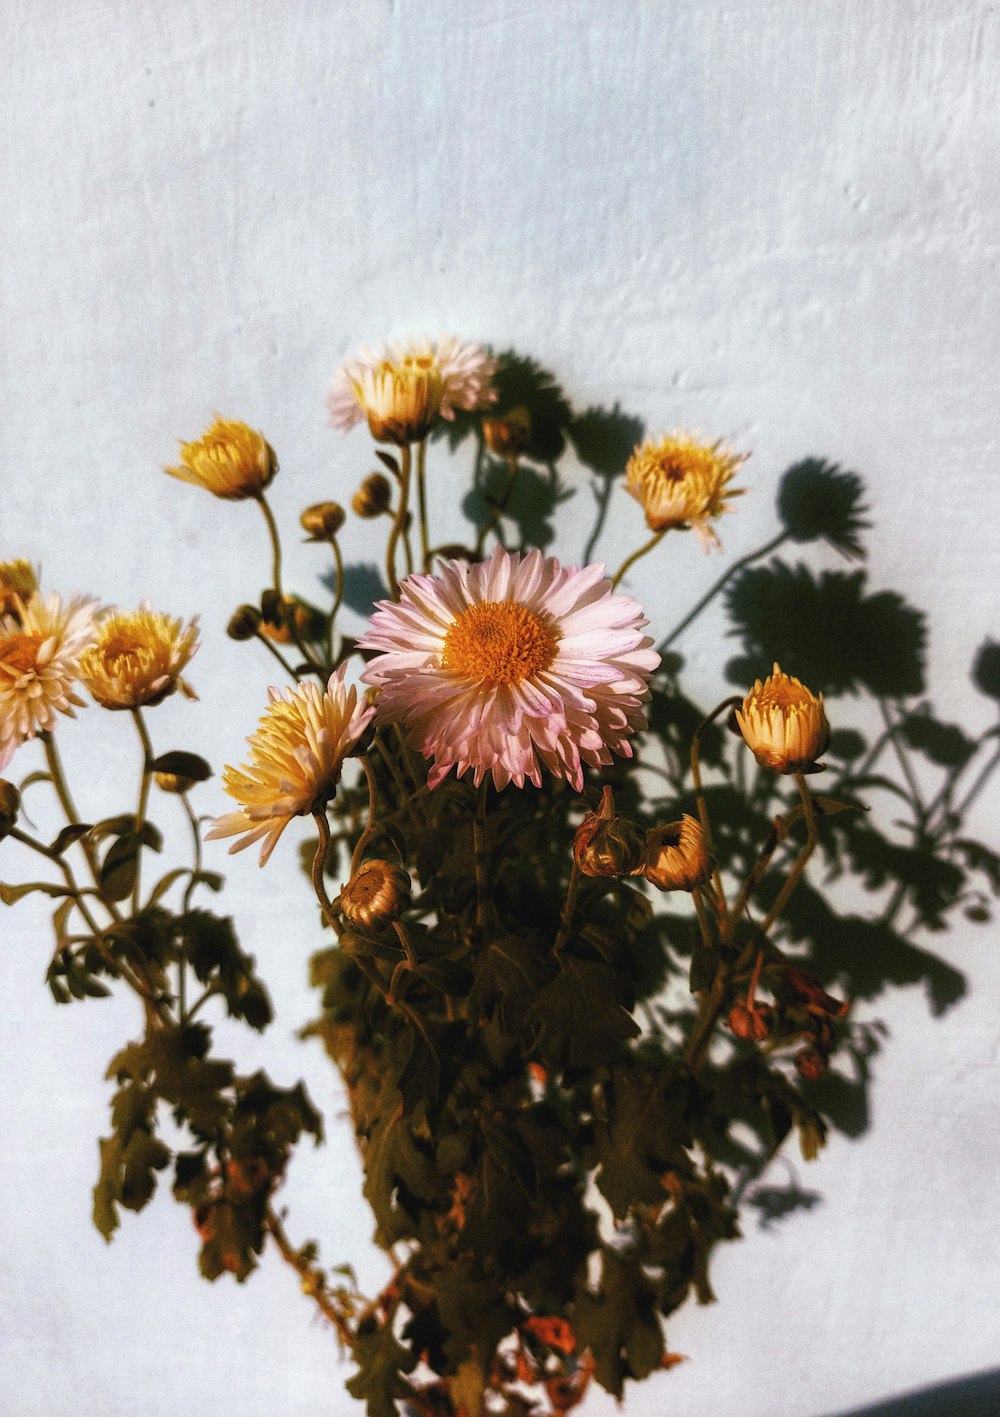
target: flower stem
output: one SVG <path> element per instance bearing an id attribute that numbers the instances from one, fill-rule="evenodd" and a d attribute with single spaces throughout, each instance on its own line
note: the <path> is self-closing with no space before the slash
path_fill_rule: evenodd
<path id="1" fill-rule="evenodd" d="M 355 845 L 352 855 L 350 867 L 350 876 L 354 875 L 361 863 L 364 850 L 377 829 L 377 786 L 373 768 L 366 753 L 361 759 L 366 776 L 369 794 L 368 819 L 365 827 Z"/>
<path id="2" fill-rule="evenodd" d="M 430 549 L 426 495 L 426 437 L 418 442 L 416 467 L 421 557 L 421 569 L 426 573 L 430 568 Z"/>
<path id="3" fill-rule="evenodd" d="M 140 881 L 143 844 L 141 840 L 146 821 L 150 788 L 152 780 L 154 755 L 151 742 L 140 707 L 133 707 L 131 712 L 143 749 L 143 761 L 138 803 L 134 829 L 137 840 L 135 873 L 132 897 L 132 914 L 137 914 L 140 909 Z"/>
<path id="4" fill-rule="evenodd" d="M 336 617 L 342 603 L 344 591 L 344 566 L 342 553 L 337 539 L 334 535 L 330 540 L 335 564 L 334 600 L 329 613 L 327 629 L 326 649 L 327 657 L 326 669 L 333 670 L 333 641 Z"/>
<path id="5" fill-rule="evenodd" d="M 312 884 L 325 921 L 329 924 L 340 934 L 340 927 L 325 887 L 324 874 L 324 867 L 331 836 L 328 816 L 325 811 L 317 810 L 312 814 L 317 827 L 319 838 L 312 862 L 311 873 Z"/>
<path id="6" fill-rule="evenodd" d="M 566 897 L 560 919 L 560 924 L 553 948 L 554 954 L 559 954 L 566 944 L 575 910 L 577 897 L 581 876 L 579 868 L 574 860 L 569 879 Z"/>
<path id="7" fill-rule="evenodd" d="M 412 461 L 410 444 L 404 444 L 401 450 L 400 485 L 396 515 L 387 543 L 386 558 L 386 574 L 391 593 L 395 599 L 399 597 L 399 583 L 396 572 L 396 557 L 398 544 L 404 528 L 408 511 L 409 489 Z"/>
<path id="8" fill-rule="evenodd" d="M 291 637 L 310 672 L 315 672 L 322 678 L 322 671 L 308 651 L 302 641 L 295 620 L 294 604 L 286 612 L 284 591 L 282 585 L 282 555 L 279 530 L 270 505 L 262 490 L 255 498 L 261 508 L 267 527 L 272 549 L 272 582 L 281 610 L 282 617 L 287 625 Z M 287 670 L 297 679 L 293 671 Z"/>
<path id="9" fill-rule="evenodd" d="M 486 806 L 488 787 L 488 780 L 485 776 L 479 785 L 473 812 L 473 830 L 474 862 L 476 886 L 476 926 L 481 936 L 486 927 L 487 919 L 488 894 L 485 833 Z"/>
<path id="10" fill-rule="evenodd" d="M 332 1324 L 342 1345 L 348 1348 L 353 1346 L 354 1336 L 345 1316 L 335 1307 L 330 1297 L 326 1292 L 321 1271 L 312 1266 L 290 1242 L 281 1219 L 272 1205 L 268 1205 L 264 1218 L 265 1226 L 272 1237 L 283 1260 L 291 1266 L 300 1276 L 303 1292 L 313 1299 L 320 1311 Z"/>
<path id="11" fill-rule="evenodd" d="M 630 567 L 656 547 L 666 534 L 667 527 L 656 532 L 649 540 L 628 556 L 625 559 L 619 567 L 611 582 L 612 589 L 616 588 Z"/>
<path id="12" fill-rule="evenodd" d="M 705 729 L 725 710 L 743 702 L 738 696 L 732 696 L 722 701 L 699 725 L 692 738 L 690 757 L 692 776 L 700 822 L 705 839 L 707 849 L 714 861 L 716 859 L 708 812 L 703 790 L 700 769 L 700 739 Z M 715 887 L 720 915 L 726 912 L 726 898 L 720 871 L 716 864 L 713 874 L 713 883 Z"/>
<path id="13" fill-rule="evenodd" d="M 490 516 L 480 529 L 477 538 L 475 551 L 477 556 L 481 557 L 488 534 L 497 527 L 510 501 L 516 482 L 520 464 L 518 456 L 511 456 L 508 460 L 508 476 L 501 496 L 492 501 Z"/>

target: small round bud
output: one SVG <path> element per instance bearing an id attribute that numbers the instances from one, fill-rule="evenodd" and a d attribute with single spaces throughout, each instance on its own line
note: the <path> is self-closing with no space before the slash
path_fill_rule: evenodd
<path id="1" fill-rule="evenodd" d="M 375 930 L 382 929 L 400 917 L 410 904 L 411 894 L 411 881 L 405 870 L 382 859 L 370 859 L 362 864 L 341 891 L 340 900 L 342 913 L 350 922 Z"/>
<path id="2" fill-rule="evenodd" d="M 323 542 L 331 540 L 341 529 L 345 520 L 346 514 L 341 504 L 331 501 L 326 501 L 312 505 L 304 510 L 300 517 L 300 523 L 311 541 Z"/>
<path id="3" fill-rule="evenodd" d="M 175 794 L 183 794 L 190 790 L 195 784 L 197 779 L 180 773 L 172 772 L 156 771 L 154 775 L 158 787 L 165 792 Z"/>
<path id="4" fill-rule="evenodd" d="M 242 604 L 233 614 L 227 627 L 227 635 L 235 641 L 244 641 L 254 638 L 258 631 L 261 621 L 261 614 L 257 607 L 250 604 Z"/>
<path id="5" fill-rule="evenodd" d="M 744 739 L 761 766 L 780 774 L 811 773 L 821 770 L 817 760 L 826 751 L 830 738 L 830 729 L 825 713 L 822 694 L 816 696 L 797 679 L 784 673 L 775 661 L 772 673 L 762 684 L 759 679 L 743 701 L 742 710 L 737 710 L 736 717 Z"/>
<path id="6" fill-rule="evenodd" d="M 8 835 L 17 822 L 21 800 L 19 791 L 10 781 L 0 778 L 0 841 Z"/>
<path id="7" fill-rule="evenodd" d="M 760 1042 L 770 1035 L 773 1022 L 773 1012 L 768 1005 L 757 1005 L 751 1009 L 746 1003 L 740 1002 L 733 1006 L 728 1017 L 729 1025 L 733 1033 L 738 1037 L 749 1041 Z"/>
<path id="8" fill-rule="evenodd" d="M 497 456 L 508 458 L 515 458 L 524 452 L 529 445 L 532 429 L 531 415 L 526 407 L 519 405 L 502 414 L 485 415 L 482 420 L 482 432 L 487 448 Z"/>
<path id="9" fill-rule="evenodd" d="M 644 857 L 644 838 L 641 829 L 628 818 L 615 813 L 612 788 L 605 786 L 599 811 L 587 813 L 575 835 L 573 845 L 574 862 L 584 875 L 602 877 L 617 877 L 642 873 Z"/>
<path id="10" fill-rule="evenodd" d="M 814 1081 L 824 1076 L 828 1069 L 828 1059 L 818 1050 L 810 1046 L 800 1051 L 795 1058 L 795 1067 L 800 1076 L 806 1081 Z"/>
<path id="11" fill-rule="evenodd" d="M 685 814 L 680 821 L 652 828 L 646 834 L 644 875 L 646 880 L 662 891 L 681 889 L 691 892 L 711 877 L 714 866 L 701 825 L 695 818 Z"/>
<path id="12" fill-rule="evenodd" d="M 391 499 L 391 486 L 387 478 L 379 472 L 373 472 L 364 480 L 352 499 L 351 505 L 356 515 L 365 519 L 373 519 L 385 513 L 389 507 Z"/>
<path id="13" fill-rule="evenodd" d="M 265 606 L 265 612 L 260 621 L 260 632 L 276 643 L 289 644 L 296 640 L 318 641 L 323 637 L 326 627 L 326 617 L 316 608 L 295 596 L 288 595 L 280 599 L 273 597 Z"/>

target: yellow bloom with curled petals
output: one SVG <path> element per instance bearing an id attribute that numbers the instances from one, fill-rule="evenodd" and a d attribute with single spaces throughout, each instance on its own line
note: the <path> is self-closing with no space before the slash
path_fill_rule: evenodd
<path id="1" fill-rule="evenodd" d="M 746 489 L 733 489 L 728 484 L 749 455 L 731 452 L 719 439 L 712 443 L 701 443 L 684 431 L 679 431 L 658 441 L 649 441 L 636 448 L 627 464 L 625 482 L 626 489 L 643 507 L 649 529 L 659 532 L 674 528 L 692 528 L 706 551 L 721 546 L 710 522 L 729 509 L 726 502 Z"/>
<path id="2" fill-rule="evenodd" d="M 138 611 L 130 612 L 113 612 L 99 623 L 95 642 L 81 655 L 79 673 L 96 702 L 114 711 L 156 705 L 179 688 L 188 697 L 197 697 L 180 675 L 198 646 L 196 617 L 185 627 L 181 620 L 153 611 L 145 601 Z"/>
<path id="3" fill-rule="evenodd" d="M 199 441 L 180 444 L 181 465 L 164 469 L 169 475 L 203 488 L 222 499 L 235 500 L 259 497 L 278 470 L 278 462 L 274 452 L 262 434 L 239 421 L 217 418 Z"/>
<path id="4" fill-rule="evenodd" d="M 344 664 L 331 676 L 325 689 L 309 680 L 281 693 L 274 688 L 269 689 L 270 705 L 249 740 L 250 762 L 241 768 L 225 767 L 223 777 L 224 790 L 240 804 L 240 810 L 217 817 L 205 839 L 240 836 L 230 848 L 231 854 L 263 839 L 259 865 L 264 866 L 282 832 L 293 818 L 323 809 L 335 794 L 344 761 L 362 739 L 375 710 L 358 697 L 357 687 L 344 684 Z"/>
<path id="5" fill-rule="evenodd" d="M 27 605 L 38 589 L 37 577 L 29 562 L 21 559 L 0 564 L 0 616 L 10 616 L 19 619 Z"/>
<path id="6" fill-rule="evenodd" d="M 828 747 L 830 731 L 823 704 L 823 694 L 816 696 L 796 678 L 783 673 L 776 662 L 771 675 L 762 683 L 758 680 L 735 714 L 741 733 L 760 765 L 781 774 L 818 772 L 817 760 Z"/>

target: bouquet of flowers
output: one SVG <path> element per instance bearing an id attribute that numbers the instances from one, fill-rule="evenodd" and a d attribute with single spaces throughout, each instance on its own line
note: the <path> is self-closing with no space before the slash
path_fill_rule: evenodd
<path id="1" fill-rule="evenodd" d="M 380 466 L 353 493 L 352 516 L 386 526 L 383 594 L 360 637 L 342 632 L 340 610 L 353 573 L 341 549 L 350 514 L 335 500 L 306 507 L 300 524 L 325 561 L 327 604 L 285 588 L 279 532 L 266 495 L 279 463 L 263 434 L 221 417 L 166 471 L 219 499 L 257 502 L 274 547 L 269 584 L 231 617 L 229 636 L 262 647 L 281 669 L 241 764 L 223 770 L 228 812 L 201 756 L 155 743 L 155 706 L 187 685 L 200 630 L 146 604 L 129 612 L 41 589 L 29 561 L 0 565 L 0 769 L 9 773 L 40 750 L 45 764 L 0 785 L 0 835 L 38 857 L 42 878 L 2 885 L 6 905 L 38 891 L 53 898 L 55 943 L 46 981 L 59 1004 L 129 989 L 140 999 L 145 1028 L 110 1060 L 113 1100 L 94 1196 L 94 1222 L 105 1236 L 150 1201 L 162 1176 L 194 1218 L 204 1276 L 247 1279 L 265 1245 L 275 1246 L 355 1364 L 346 1387 L 373 1414 L 562 1414 L 579 1405 L 592 1382 L 613 1393 L 680 1360 L 665 1344 L 664 1322 L 690 1294 L 709 1302 L 712 1248 L 738 1235 L 737 1211 L 773 1154 L 794 1134 L 805 1159 L 815 1158 L 850 1089 L 863 1089 L 878 1030 L 851 1017 L 850 994 L 872 996 L 887 978 L 926 978 L 943 999 L 961 983 L 911 941 L 903 920 L 939 926 L 956 905 L 987 918 L 1000 860 L 958 831 L 982 741 L 951 737 L 870 642 L 876 620 L 919 658 L 921 617 L 889 596 L 866 596 L 860 575 L 816 581 L 804 567 L 752 566 L 783 543 L 825 540 L 847 556 L 860 555 L 862 485 L 855 475 L 815 461 L 792 468 L 780 484 L 778 537 L 738 562 L 670 633 L 622 587 L 639 556 L 667 556 L 674 536 L 692 531 L 709 550 L 738 492 L 744 454 L 681 431 L 617 452 L 629 420 L 574 415 L 552 379 L 531 362 L 450 339 L 366 350 L 338 371 L 328 401 L 336 429 L 367 422 Z M 306 1034 L 321 1039 L 348 1096 L 376 1236 L 392 1269 L 382 1292 L 363 1296 L 347 1267 L 323 1264 L 317 1242 L 291 1239 L 280 1187 L 301 1137 L 321 1138 L 323 1121 L 304 1089 L 245 1072 L 213 1051 L 213 1009 L 262 1031 L 272 1018 L 269 995 L 230 918 L 210 907 L 223 882 L 207 841 L 258 847 L 261 868 L 282 869 L 278 840 L 292 828 L 317 906 L 316 936 L 301 945 L 322 1003 Z M 87 695 L 139 737 L 140 773 L 134 805 L 96 822 L 67 778 L 57 743 Z M 706 713 L 684 694 L 675 640 L 723 589 L 756 655 L 741 688 Z M 555 466 L 569 439 L 594 473 L 597 521 L 585 555 L 563 561 L 530 541 L 564 496 Z M 766 602 L 831 604 L 835 580 L 847 634 L 824 684 L 810 624 L 780 657 L 753 617 Z M 936 799 L 913 789 L 913 837 L 891 843 L 858 793 L 901 792 L 884 762 L 918 752 L 942 780 Z M 437 545 L 434 522 L 442 494 L 433 459 L 474 450 L 467 542 Z M 885 708 L 885 733 L 870 745 L 851 727 L 830 730 L 822 690 L 867 687 Z M 611 575 L 590 557 L 623 472 L 638 546 Z M 854 876 L 876 895 L 879 921 L 838 910 L 804 873 L 819 845 L 828 881 Z M 179 800 L 190 832 L 188 852 L 163 868 L 157 801 Z M 997 696 L 1000 649 L 987 644 L 976 664 L 980 688 Z"/>

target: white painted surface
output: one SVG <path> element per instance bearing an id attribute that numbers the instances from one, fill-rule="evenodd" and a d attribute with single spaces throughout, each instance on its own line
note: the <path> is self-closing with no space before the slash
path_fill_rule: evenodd
<path id="1" fill-rule="evenodd" d="M 369 464 L 362 435 L 342 441 L 325 428 L 321 394 L 347 346 L 388 333 L 450 330 L 528 351 L 558 374 L 575 405 L 618 403 L 654 431 L 682 423 L 753 446 L 753 491 L 724 529 L 731 556 L 771 531 L 773 479 L 792 460 L 816 452 L 864 473 L 873 507 L 870 576 L 932 611 L 931 691 L 941 713 L 981 729 L 989 714 L 966 680 L 975 646 L 997 627 L 997 221 L 1000 214 L 995 97 L 1000 77 L 996 7 L 967 0 L 764 1 L 398 0 L 382 3 L 3 0 L 3 352 L 0 553 L 41 559 L 47 584 L 133 605 L 143 594 L 178 614 L 205 610 L 206 639 L 258 584 L 266 550 L 251 509 L 214 503 L 157 471 L 216 409 L 264 428 L 283 460 L 273 499 L 287 527 L 307 501 L 349 493 Z M 879 1064 L 872 1129 L 859 1143 L 836 1142 L 802 1182 L 824 1194 L 818 1209 L 720 1253 L 714 1272 L 721 1303 L 675 1317 L 669 1340 L 691 1360 L 660 1382 L 629 1391 L 626 1412 L 813 1417 L 997 1362 L 1000 1331 L 995 934 L 969 930 L 933 942 L 971 977 L 968 1001 L 938 1021 L 912 990 L 879 1004 L 893 1037 Z M 113 1004 L 56 1013 L 39 982 L 50 945 L 44 911 L 3 914 L 0 1133 L 0 1407 L 14 1417 L 163 1417 L 184 1409 L 233 1417 L 351 1411 L 329 1341 L 278 1262 L 241 1289 L 198 1281 L 187 1215 L 165 1198 L 105 1247 L 89 1224 L 89 1192 L 107 1103 L 101 1073 L 131 1014 Z M 279 1001 L 279 1021 L 257 1050 L 241 1032 L 233 1046 L 289 1082 L 304 1073 L 318 1101 L 335 1114 L 336 1092 L 321 1059 L 291 1037 L 314 1007 L 303 978 L 312 916 L 284 842 L 265 878 L 246 857 L 234 863 L 232 902 Z M 324 1252 L 375 1276 L 348 1128 L 332 1128 L 328 1147 L 297 1157 L 287 1195 L 296 1235 L 328 1235 Z M 205 698 L 201 713 L 172 702 L 156 712 L 163 739 L 192 737 L 213 761 L 231 760 L 259 714 L 268 669 L 215 635 L 192 676 Z M 670 569 L 682 604 L 719 569 L 684 547 Z M 691 655 L 695 689 L 711 695 L 730 647 L 707 640 Z M 118 733 L 91 710 L 72 750 L 81 767 Z M 656 615 L 665 578 L 647 563 L 633 581 Z M 633 506 L 617 502 L 610 559 L 631 542 Z M 291 580 L 308 587 L 317 562 L 291 535 Z M 984 801 L 973 827 L 996 841 L 993 807 Z"/>

